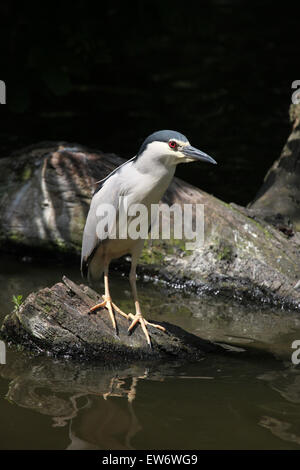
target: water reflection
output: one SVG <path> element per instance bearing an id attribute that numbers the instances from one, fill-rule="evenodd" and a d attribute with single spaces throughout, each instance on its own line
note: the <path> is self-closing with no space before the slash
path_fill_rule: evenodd
<path id="1" fill-rule="evenodd" d="M 292 364 L 287 366 L 284 370 L 280 371 L 269 371 L 259 376 L 260 379 L 266 381 L 272 389 L 277 392 L 286 400 L 291 403 L 296 404 L 300 404 L 300 368 L 295 368 Z"/>
<path id="2" fill-rule="evenodd" d="M 259 379 L 264 381 L 268 384 L 270 388 L 281 396 L 286 404 L 284 410 L 281 414 L 278 409 L 269 405 L 265 405 L 265 410 L 268 414 L 262 416 L 259 425 L 267 429 L 275 436 L 285 441 L 291 442 L 300 445 L 300 410 L 299 406 L 300 402 L 300 369 L 296 369 L 292 364 L 286 364 L 286 368 L 284 370 L 276 371 L 268 371 L 258 377 Z"/>
<path id="3" fill-rule="evenodd" d="M 260 361 L 253 357 L 228 359 L 212 356 L 196 364 L 171 363 L 130 365 L 121 367 L 114 367 L 58 361 L 47 358 L 35 358 L 17 353 L 7 364 L 0 367 L 0 377 L 5 380 L 5 398 L 10 402 L 37 415 L 51 418 L 51 429 L 64 431 L 64 449 L 115 449 L 162 448 L 181 448 L 298 448 L 300 444 L 300 371 L 271 358 Z M 36 437 L 40 433 L 38 425 L 34 430 L 31 424 L 31 431 Z"/>
<path id="4" fill-rule="evenodd" d="M 67 449 L 132 449 L 132 438 L 142 429 L 134 410 L 134 401 L 136 397 L 138 382 L 149 377 L 149 369 L 143 365 L 113 369 L 100 366 L 48 360 L 44 358 L 29 358 L 21 355 L 8 365 L 0 368 L 0 377 L 10 380 L 5 399 L 17 405 L 51 417 L 53 427 L 63 427 L 68 426 L 68 433 L 70 442 Z M 119 402 L 116 398 L 125 398 L 126 404 Z"/>
<path id="5" fill-rule="evenodd" d="M 292 424 L 284 421 L 279 420 L 269 416 L 264 416 L 261 420 L 259 424 L 263 427 L 267 429 L 275 436 L 280 438 L 280 439 L 300 445 L 300 434 L 297 435 L 291 432 Z"/>

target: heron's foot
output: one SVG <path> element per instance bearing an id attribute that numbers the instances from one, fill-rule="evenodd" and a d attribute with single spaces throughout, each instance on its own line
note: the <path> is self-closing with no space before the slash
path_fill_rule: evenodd
<path id="1" fill-rule="evenodd" d="M 142 315 L 142 314 L 138 313 L 135 315 L 129 313 L 127 317 L 130 319 L 132 319 L 132 323 L 130 325 L 128 329 L 128 334 L 130 334 L 135 326 L 136 326 L 139 322 L 141 326 L 144 333 L 146 337 L 147 342 L 150 347 L 152 347 L 151 342 L 150 336 L 148 332 L 147 327 L 148 325 L 158 329 L 165 332 L 166 330 L 163 326 L 155 324 L 152 323 L 147 321 Z"/>
<path id="2" fill-rule="evenodd" d="M 117 327 L 115 318 L 114 311 L 118 313 L 127 319 L 128 315 L 116 306 L 112 301 L 110 297 L 107 297 L 103 295 L 103 302 L 97 304 L 90 308 L 89 313 L 91 313 L 100 308 L 104 308 L 104 307 L 108 309 L 109 313 L 113 326 L 117 333 Z"/>

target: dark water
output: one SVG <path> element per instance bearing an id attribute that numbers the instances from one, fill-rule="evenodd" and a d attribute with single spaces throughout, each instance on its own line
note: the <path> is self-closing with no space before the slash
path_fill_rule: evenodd
<path id="1" fill-rule="evenodd" d="M 172 292 L 151 284 L 140 285 L 140 294 L 145 316 L 149 318 L 171 321 L 201 336 L 234 344 L 244 349 L 232 357 L 209 356 L 197 363 L 140 363 L 116 369 L 112 365 L 80 364 L 43 357 L 32 357 L 12 349 L 6 349 L 6 364 L 0 365 L 0 449 L 237 449 L 300 449 L 300 366 L 293 366 L 291 360 L 291 343 L 300 337 L 300 317 L 291 313 L 251 308 L 214 298 L 197 299 Z M 42 263 L 25 263 L 10 257 L 2 257 L 0 276 L 1 287 L 0 294 L 1 319 L 12 309 L 11 295 L 28 293 L 58 281 L 63 273 L 79 281 L 78 267 L 59 266 L 55 268 Z M 114 272 L 112 279 L 112 294 L 123 310 L 133 309 L 127 280 Z"/>

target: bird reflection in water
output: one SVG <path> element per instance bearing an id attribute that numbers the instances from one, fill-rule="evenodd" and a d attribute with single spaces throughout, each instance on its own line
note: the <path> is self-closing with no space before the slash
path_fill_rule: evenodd
<path id="1" fill-rule="evenodd" d="M 73 424 L 73 416 L 70 420 L 69 425 L 69 433 L 70 443 L 66 450 L 100 449 L 104 448 L 94 444 L 96 442 L 108 449 L 134 449 L 131 442 L 133 437 L 142 429 L 136 416 L 133 406 L 133 402 L 136 396 L 136 388 L 139 379 L 147 378 L 146 372 L 145 375 L 140 377 L 132 377 L 130 388 L 125 388 L 126 381 L 117 377 L 112 377 L 109 390 L 101 395 L 106 402 L 105 405 L 94 397 L 89 399 L 88 403 L 83 406 L 87 408 L 84 414 L 78 414 L 83 408 L 77 408 L 76 416 L 78 416 L 77 422 Z M 115 397 L 121 398 L 127 396 L 127 407 L 120 408 L 119 404 L 114 400 L 109 399 Z M 88 436 L 88 442 L 78 436 Z M 117 436 L 124 435 L 124 440 L 120 441 Z M 78 430 L 78 434 L 74 431 L 74 427 Z"/>
<path id="2" fill-rule="evenodd" d="M 135 413 L 133 404 L 137 394 L 137 387 L 139 380 L 146 379 L 148 375 L 148 368 L 136 366 L 121 370 L 110 370 L 98 366 L 66 364 L 54 362 L 24 361 L 17 360 L 14 364 L 1 366 L 0 376 L 10 380 L 6 399 L 22 407 L 36 411 L 41 414 L 52 417 L 54 427 L 64 427 L 68 425 L 68 435 L 70 442 L 66 449 L 133 449 L 132 439 L 142 428 Z M 115 400 L 119 398 L 124 400 Z"/>

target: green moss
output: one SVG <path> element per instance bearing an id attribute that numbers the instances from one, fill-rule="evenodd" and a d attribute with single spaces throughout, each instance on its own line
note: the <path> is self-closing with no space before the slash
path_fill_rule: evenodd
<path id="1" fill-rule="evenodd" d="M 244 216 L 246 221 L 251 224 L 256 226 L 260 231 L 262 231 L 267 239 L 271 239 L 272 237 L 272 235 L 261 223 L 254 219 L 247 216 L 241 212 L 236 208 L 222 201 L 220 201 L 222 204 L 234 211 L 235 211 Z"/>
<path id="2" fill-rule="evenodd" d="M 169 249 L 173 250 L 172 251 L 172 255 L 174 252 L 174 246 L 178 251 L 179 249 L 184 258 L 185 256 L 189 256 L 192 254 L 192 250 L 187 250 L 185 247 L 187 240 L 183 239 L 173 239 L 173 237 L 170 241 L 169 245 Z M 188 242 L 193 242 L 193 240 L 188 240 Z"/>
<path id="3" fill-rule="evenodd" d="M 236 210 L 236 211 L 238 210 L 233 207 L 228 203 L 227 203 L 220 199 L 218 199 L 219 204 L 220 203 L 226 207 L 232 210 Z"/>
<path id="4" fill-rule="evenodd" d="M 192 252 L 191 250 L 186 250 L 185 248 L 186 240 L 181 240 L 172 238 L 168 240 L 152 240 L 147 243 L 144 248 L 140 258 L 142 263 L 148 264 L 152 264 L 161 265 L 167 255 L 175 255 L 177 254 L 184 257 L 186 256 L 190 256 Z"/>
<path id="5" fill-rule="evenodd" d="M 68 252 L 69 250 L 69 245 L 62 239 L 56 239 L 55 241 L 55 245 L 56 245 L 60 252 Z"/>
<path id="6" fill-rule="evenodd" d="M 48 246 L 50 249 L 60 253 L 65 254 L 67 255 L 76 253 L 76 254 L 81 252 L 81 240 L 80 238 L 80 243 L 67 242 L 62 239 L 57 239 L 54 241 L 49 243 Z"/>
<path id="7" fill-rule="evenodd" d="M 22 244 L 26 243 L 26 240 L 23 234 L 18 232 L 12 232 L 8 234 L 8 239 L 14 243 L 18 244 Z"/>
<path id="8" fill-rule="evenodd" d="M 161 264 L 164 258 L 165 254 L 163 251 L 162 247 L 159 246 L 153 243 L 151 245 L 147 244 L 145 246 L 143 250 L 140 258 L 142 263 L 149 264 Z"/>
<path id="9" fill-rule="evenodd" d="M 220 260 L 231 261 L 232 259 L 233 252 L 232 251 L 232 247 L 226 246 L 225 246 L 217 252 L 217 258 L 220 262 Z"/>
<path id="10" fill-rule="evenodd" d="M 32 175 L 32 169 L 28 164 L 23 167 L 21 175 L 21 180 L 24 182 L 29 180 Z"/>
<path id="11" fill-rule="evenodd" d="M 258 227 L 264 234 L 267 239 L 271 239 L 272 238 L 272 234 L 260 223 L 256 220 L 249 218 L 248 218 L 250 222 Z"/>

